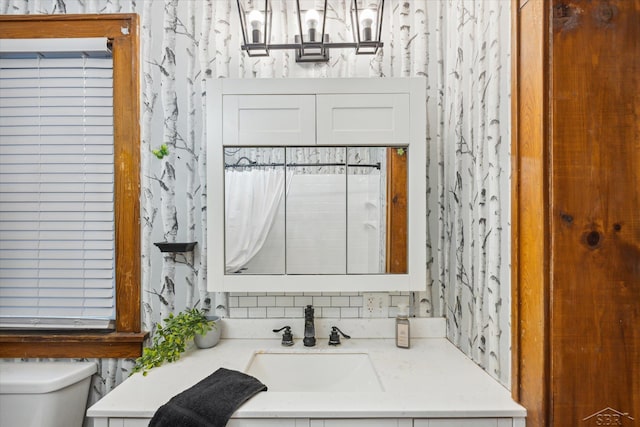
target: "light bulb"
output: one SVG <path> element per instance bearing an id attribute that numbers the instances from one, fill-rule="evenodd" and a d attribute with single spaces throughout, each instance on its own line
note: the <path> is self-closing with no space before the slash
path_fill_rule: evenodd
<path id="1" fill-rule="evenodd" d="M 362 29 L 362 37 L 364 41 L 372 41 L 372 29 L 373 23 L 376 17 L 375 13 L 371 8 L 363 9 L 360 15 L 360 25 Z"/>
<path id="2" fill-rule="evenodd" d="M 320 20 L 320 16 L 318 12 L 314 9 L 309 9 L 305 14 L 305 22 L 307 26 L 308 30 L 308 35 L 309 41 L 314 42 L 316 38 L 316 30 Z"/>
<path id="3" fill-rule="evenodd" d="M 261 30 L 263 26 L 264 22 L 264 17 L 262 13 L 255 9 L 249 13 L 247 18 L 252 28 L 252 43 L 259 43 L 261 39 Z"/>

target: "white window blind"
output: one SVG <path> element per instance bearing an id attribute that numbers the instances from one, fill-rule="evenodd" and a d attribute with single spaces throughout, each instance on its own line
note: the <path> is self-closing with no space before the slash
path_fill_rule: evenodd
<path id="1" fill-rule="evenodd" d="M 66 52 L 8 53 L 0 53 L 0 327 L 98 328 L 107 327 L 115 317 L 114 187 L 112 58 L 104 53 Z"/>

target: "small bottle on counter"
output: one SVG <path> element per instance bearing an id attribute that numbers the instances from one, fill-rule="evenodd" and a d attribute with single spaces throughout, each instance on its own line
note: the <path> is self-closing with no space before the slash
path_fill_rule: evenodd
<path id="1" fill-rule="evenodd" d="M 410 348 L 410 323 L 408 318 L 409 314 L 408 306 L 403 304 L 398 306 L 398 313 L 396 319 L 396 343 L 397 347 L 402 348 Z"/>

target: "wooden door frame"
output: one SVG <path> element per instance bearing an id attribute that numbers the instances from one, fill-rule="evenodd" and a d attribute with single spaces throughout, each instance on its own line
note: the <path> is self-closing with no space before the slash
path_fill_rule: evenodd
<path id="1" fill-rule="evenodd" d="M 511 273 L 512 309 L 512 398 L 527 408 L 527 425 L 539 427 L 549 426 L 551 401 L 550 386 L 549 285 L 550 281 L 550 231 L 548 207 L 549 203 L 549 122 L 550 102 L 548 45 L 549 36 L 549 2 L 537 0 L 512 0 L 512 143 L 511 147 L 512 177 L 511 201 L 512 205 L 512 268 Z"/>
<path id="2" fill-rule="evenodd" d="M 637 112 L 638 40 L 637 20 L 640 0 L 588 1 L 512 0 L 512 365 L 512 394 L 527 410 L 527 426 L 567 425 L 570 419 L 576 425 L 628 425 L 638 418 L 638 355 L 640 340 L 637 327 L 639 294 L 638 207 L 638 153 Z"/>

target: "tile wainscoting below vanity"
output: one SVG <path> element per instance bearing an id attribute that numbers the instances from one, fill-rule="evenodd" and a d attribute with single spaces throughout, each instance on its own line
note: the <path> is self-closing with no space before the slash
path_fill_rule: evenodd
<path id="1" fill-rule="evenodd" d="M 364 390 L 343 392 L 301 391 L 291 392 L 270 391 L 259 393 L 239 408 L 228 423 L 229 427 L 494 427 L 525 427 L 526 410 L 512 400 L 509 391 L 492 378 L 446 339 L 444 319 L 412 318 L 412 346 L 408 350 L 395 347 L 392 319 L 334 319 L 316 318 L 317 346 L 308 348 L 302 345 L 302 319 L 223 319 L 223 340 L 214 348 L 202 350 L 190 348 L 179 361 L 151 370 L 146 377 L 139 374 L 133 375 L 89 409 L 87 415 L 94 419 L 94 427 L 127 427 L 146 426 L 156 410 L 173 396 L 192 386 L 221 367 L 245 372 L 255 354 L 273 353 L 318 354 L 367 354 L 383 391 Z M 294 347 L 281 347 L 279 334 L 272 334 L 271 329 L 286 325 L 292 325 L 295 342 Z M 353 337 L 343 340 L 339 347 L 328 346 L 328 331 L 334 324 Z"/>

